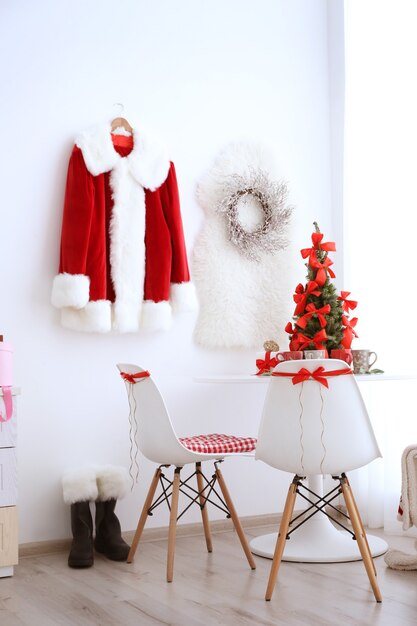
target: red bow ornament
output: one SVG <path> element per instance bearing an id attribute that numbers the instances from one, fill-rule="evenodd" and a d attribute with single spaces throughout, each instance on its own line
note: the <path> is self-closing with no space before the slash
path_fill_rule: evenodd
<path id="1" fill-rule="evenodd" d="M 265 354 L 265 359 L 256 359 L 256 365 L 259 371 L 255 374 L 258 376 L 265 373 L 269 373 L 278 363 L 277 357 L 271 357 L 271 352 L 267 351 Z"/>
<path id="2" fill-rule="evenodd" d="M 315 380 L 321 384 L 328 388 L 328 383 L 327 379 L 323 375 L 325 369 L 322 365 L 312 372 L 305 368 L 301 368 L 297 374 L 292 378 L 292 383 L 295 385 L 303 382 L 310 379 L 310 378 Z"/>
<path id="3" fill-rule="evenodd" d="M 317 309 L 313 303 L 307 304 L 306 311 L 307 311 L 296 323 L 300 328 L 305 329 L 308 322 L 315 314 L 319 321 L 321 328 L 325 328 L 327 321 L 324 316 L 330 312 L 331 308 L 329 304 Z"/>
<path id="4" fill-rule="evenodd" d="M 320 296 L 321 292 L 317 289 L 318 285 L 315 281 L 309 281 L 305 289 L 301 283 L 296 286 L 295 292 L 296 292 L 293 296 L 294 301 L 297 305 L 294 311 L 294 316 L 301 315 L 304 311 L 306 306 L 307 296 L 311 294 L 311 295 Z"/>
<path id="5" fill-rule="evenodd" d="M 350 321 L 346 316 L 342 316 L 342 322 L 345 327 L 343 333 L 343 337 L 341 343 L 345 349 L 349 349 L 354 337 L 359 337 L 354 329 L 358 321 L 358 318 L 354 318 Z"/>
<path id="6" fill-rule="evenodd" d="M 321 261 L 320 263 L 315 254 L 310 257 L 309 263 L 312 268 L 317 269 L 315 280 L 319 286 L 323 286 L 325 284 L 328 272 L 331 278 L 335 278 L 336 276 L 334 272 L 329 267 L 334 264 L 327 256 L 322 263 Z"/>
<path id="7" fill-rule="evenodd" d="M 323 235 L 322 233 L 318 233 L 314 232 L 311 236 L 312 241 L 313 245 L 311 248 L 306 248 L 301 250 L 301 254 L 304 259 L 310 256 L 310 258 L 315 256 L 315 251 L 319 250 L 326 251 L 336 251 L 336 247 L 334 242 L 326 242 L 322 243 Z"/>
<path id="8" fill-rule="evenodd" d="M 299 335 L 296 328 L 292 326 L 291 322 L 288 322 L 286 326 L 285 327 L 285 331 L 291 335 L 289 343 L 289 348 L 293 351 L 298 350 L 300 346 Z"/>
<path id="9" fill-rule="evenodd" d="M 121 377 L 127 382 L 134 384 L 145 378 L 150 377 L 150 375 L 149 371 L 145 371 L 141 372 L 138 372 L 134 374 L 123 372 L 120 373 Z"/>
<path id="10" fill-rule="evenodd" d="M 326 349 L 322 342 L 328 339 L 327 335 L 324 329 L 322 329 L 315 334 L 314 337 L 310 338 L 306 336 L 301 333 L 298 334 L 298 340 L 300 344 L 299 349 L 303 350 L 307 348 L 312 342 L 316 349 L 320 349 L 324 350 Z"/>
<path id="11" fill-rule="evenodd" d="M 355 309 L 358 303 L 357 301 L 349 300 L 347 299 L 351 292 L 343 291 L 341 291 L 341 295 L 337 298 L 342 302 L 342 307 L 343 311 L 348 312 L 350 308 L 351 310 Z"/>

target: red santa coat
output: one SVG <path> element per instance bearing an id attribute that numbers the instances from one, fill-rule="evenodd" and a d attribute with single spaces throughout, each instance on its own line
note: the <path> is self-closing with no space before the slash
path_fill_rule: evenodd
<path id="1" fill-rule="evenodd" d="M 140 328 L 167 329 L 171 323 L 171 304 L 175 309 L 188 310 L 195 305 L 195 294 L 191 285 L 184 239 L 175 169 L 160 146 L 150 140 L 142 131 L 133 133 L 133 149 L 131 138 L 111 135 L 110 125 L 102 125 L 82 134 L 76 142 L 69 162 L 62 229 L 59 274 L 53 279 L 52 304 L 61 309 L 61 321 L 63 326 L 77 330 L 104 332 L 114 329 L 123 332 L 133 332 Z"/>

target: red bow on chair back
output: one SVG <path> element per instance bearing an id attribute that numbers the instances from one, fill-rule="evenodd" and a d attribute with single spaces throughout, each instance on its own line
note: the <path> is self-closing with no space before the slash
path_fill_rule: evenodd
<path id="1" fill-rule="evenodd" d="M 149 371 L 142 371 L 144 372 L 140 372 L 133 374 L 122 372 L 120 373 L 121 377 L 127 382 L 133 384 L 134 384 L 145 378 L 150 377 L 150 375 Z"/>
<path id="2" fill-rule="evenodd" d="M 338 370 L 332 370 L 326 371 L 324 367 L 321 366 L 312 372 L 306 368 L 302 368 L 297 372 L 284 372 L 276 371 L 272 372 L 272 376 L 291 377 L 294 385 L 301 383 L 310 379 L 314 380 L 319 383 L 328 388 L 328 384 L 327 377 L 343 375 L 352 375 L 353 373 L 350 368 L 346 368 Z"/>

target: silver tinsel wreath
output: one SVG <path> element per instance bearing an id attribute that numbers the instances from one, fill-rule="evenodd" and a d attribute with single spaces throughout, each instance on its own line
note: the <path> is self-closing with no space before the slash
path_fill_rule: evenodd
<path id="1" fill-rule="evenodd" d="M 288 191 L 286 183 L 271 180 L 268 174 L 263 170 L 250 168 L 247 175 L 232 174 L 226 177 L 223 184 L 224 196 L 217 206 L 215 211 L 225 214 L 228 222 L 228 228 L 229 240 L 236 245 L 241 253 L 252 260 L 259 260 L 262 252 L 273 253 L 285 248 L 289 243 L 286 237 L 286 231 L 293 208 L 287 205 Z M 244 229 L 239 220 L 239 202 L 246 196 L 251 196 L 257 199 L 263 213 L 263 224 L 252 232 Z"/>

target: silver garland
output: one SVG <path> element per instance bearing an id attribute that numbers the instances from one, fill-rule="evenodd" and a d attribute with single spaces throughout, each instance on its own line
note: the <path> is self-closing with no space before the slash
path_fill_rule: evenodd
<path id="1" fill-rule="evenodd" d="M 271 180 L 268 174 L 264 170 L 250 168 L 247 176 L 232 174 L 226 177 L 223 186 L 224 196 L 216 208 L 217 212 L 225 214 L 228 222 L 228 232 L 230 241 L 239 248 L 240 252 L 252 260 L 259 260 L 262 252 L 274 253 L 284 248 L 289 244 L 286 233 L 293 207 L 287 206 L 288 190 L 286 183 Z M 239 202 L 246 196 L 251 196 L 257 199 L 263 213 L 263 222 L 260 227 L 251 232 L 244 229 L 239 220 Z"/>

